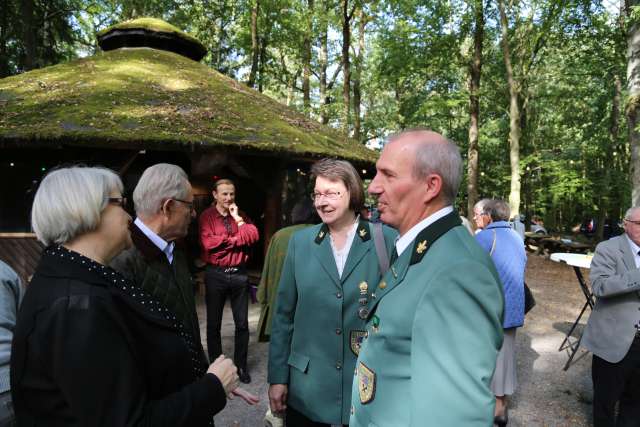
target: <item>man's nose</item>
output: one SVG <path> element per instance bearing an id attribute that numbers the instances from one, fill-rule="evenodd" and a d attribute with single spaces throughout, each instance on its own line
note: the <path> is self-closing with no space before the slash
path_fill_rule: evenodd
<path id="1" fill-rule="evenodd" d="M 377 173 L 369 185 L 368 189 L 368 193 L 372 195 L 377 195 L 381 193 L 382 191 L 380 186 L 379 184 L 378 175 Z"/>

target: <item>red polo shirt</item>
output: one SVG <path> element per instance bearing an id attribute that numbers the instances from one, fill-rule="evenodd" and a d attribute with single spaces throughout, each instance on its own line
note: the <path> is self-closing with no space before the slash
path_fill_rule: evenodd
<path id="1" fill-rule="evenodd" d="M 201 260 L 209 264 L 221 267 L 237 267 L 245 264 L 248 259 L 249 246 L 258 241 L 259 235 L 257 228 L 244 213 L 238 212 L 246 223 L 239 227 L 231 215 L 224 216 L 220 214 L 215 205 L 208 208 L 199 216 L 199 233 L 202 250 Z"/>

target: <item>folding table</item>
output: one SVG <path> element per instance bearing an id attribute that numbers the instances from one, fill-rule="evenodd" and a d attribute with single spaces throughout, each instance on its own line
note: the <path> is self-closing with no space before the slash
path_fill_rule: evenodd
<path id="1" fill-rule="evenodd" d="M 578 324 L 587 308 L 593 309 L 594 303 L 594 298 L 580 269 L 589 269 L 590 267 L 592 256 L 588 255 L 571 253 L 553 253 L 550 257 L 551 260 L 557 262 L 563 262 L 573 267 L 575 273 L 581 289 L 585 298 L 585 302 L 578 316 L 567 334 L 558 351 L 569 349 L 569 358 L 563 369 L 565 371 L 569 368 L 574 357 L 579 347 L 581 341 L 582 333 L 576 341 L 571 342 L 570 337 Z"/>

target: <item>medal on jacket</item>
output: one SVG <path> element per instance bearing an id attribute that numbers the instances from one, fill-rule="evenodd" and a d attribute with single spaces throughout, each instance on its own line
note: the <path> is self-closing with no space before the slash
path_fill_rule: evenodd
<path id="1" fill-rule="evenodd" d="M 368 292 L 368 285 L 366 281 L 362 281 L 359 285 L 360 294 L 359 303 L 362 306 L 358 310 L 358 315 L 362 320 L 366 320 L 369 313 L 368 309 L 366 307 L 368 300 L 367 294 Z"/>

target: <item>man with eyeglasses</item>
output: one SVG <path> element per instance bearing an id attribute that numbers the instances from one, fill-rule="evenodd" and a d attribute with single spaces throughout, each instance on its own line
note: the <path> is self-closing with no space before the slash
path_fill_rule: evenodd
<path id="1" fill-rule="evenodd" d="M 624 219 L 624 234 L 610 239 L 597 245 L 591 264 L 590 278 L 593 295 L 597 298 L 582 338 L 582 345 L 593 353 L 592 370 L 592 378 L 594 391 L 593 406 L 594 427 L 615 426 L 640 426 L 640 207 L 632 207 L 626 213 Z M 617 422 L 615 406 L 619 403 Z"/>
<path id="2" fill-rule="evenodd" d="M 205 276 L 207 315 L 207 343 L 209 357 L 213 360 L 222 353 L 221 336 L 221 328 L 222 316 L 226 299 L 230 299 L 235 327 L 234 360 L 237 367 L 240 381 L 247 384 L 252 380 L 247 370 L 247 360 L 249 339 L 248 316 L 248 279 L 246 266 L 249 256 L 250 246 L 257 242 L 259 235 L 256 227 L 246 214 L 242 213 L 235 202 L 235 185 L 230 179 L 220 179 L 215 182 L 213 192 L 214 204 L 203 212 L 199 219 L 199 229 L 202 252 L 202 259 L 207 265 Z"/>
<path id="3" fill-rule="evenodd" d="M 178 166 L 171 164 L 157 164 L 146 169 L 142 175 L 133 193 L 134 204 L 137 217 L 130 227 L 133 246 L 119 255 L 111 262 L 111 266 L 131 281 L 134 285 L 144 289 L 164 302 L 182 324 L 185 331 L 194 342 L 198 350 L 198 357 L 209 365 L 201 343 L 199 325 L 196 311 L 193 284 L 186 254 L 179 240 L 185 237 L 190 223 L 195 216 L 193 205 L 193 192 L 186 173 Z M 113 202 L 125 206 L 127 200 L 123 198 Z"/>

